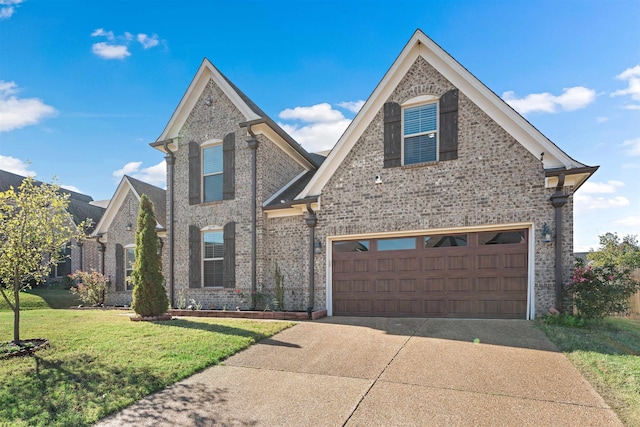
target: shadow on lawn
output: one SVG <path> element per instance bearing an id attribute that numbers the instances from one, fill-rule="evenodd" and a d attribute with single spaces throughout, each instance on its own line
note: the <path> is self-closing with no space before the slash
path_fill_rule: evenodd
<path id="1" fill-rule="evenodd" d="M 161 321 L 151 322 L 157 325 L 163 326 L 178 327 L 190 329 L 196 329 L 216 333 L 252 338 L 256 343 L 259 342 L 265 345 L 280 346 L 285 347 L 300 348 L 300 345 L 279 341 L 274 339 L 265 334 L 244 329 L 215 323 L 208 323 L 182 319 L 173 319 L 169 321 Z"/>

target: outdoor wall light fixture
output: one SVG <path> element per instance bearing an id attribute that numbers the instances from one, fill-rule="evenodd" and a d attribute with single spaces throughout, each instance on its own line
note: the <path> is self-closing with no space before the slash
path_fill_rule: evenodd
<path id="1" fill-rule="evenodd" d="M 543 242 L 548 243 L 552 241 L 551 231 L 546 222 L 543 225 L 541 233 L 542 233 L 542 238 Z"/>
<path id="2" fill-rule="evenodd" d="M 131 231 L 132 229 L 132 223 L 129 221 L 126 226 L 126 231 Z"/>
<path id="3" fill-rule="evenodd" d="M 320 240 L 321 239 L 317 239 L 314 245 L 314 253 L 317 254 L 321 254 L 322 252 L 322 244 Z"/>
<path id="4" fill-rule="evenodd" d="M 380 175 L 376 175 L 375 180 L 375 184 L 382 184 L 382 180 Z"/>

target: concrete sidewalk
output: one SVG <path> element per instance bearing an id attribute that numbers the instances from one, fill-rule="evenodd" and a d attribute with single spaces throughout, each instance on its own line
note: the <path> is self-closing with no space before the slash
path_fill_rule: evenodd
<path id="1" fill-rule="evenodd" d="M 416 319 L 380 318 L 328 318 L 321 321 L 299 324 L 228 359 L 223 365 L 210 368 L 149 397 L 100 422 L 98 426 L 307 426 L 453 426 L 526 426 L 530 425 L 621 426 L 621 422 L 601 398 L 545 336 L 528 321 Z"/>

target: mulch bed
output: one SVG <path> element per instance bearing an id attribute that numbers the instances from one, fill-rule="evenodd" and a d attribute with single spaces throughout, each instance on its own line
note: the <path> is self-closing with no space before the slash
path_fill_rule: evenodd
<path id="1" fill-rule="evenodd" d="M 50 343 L 47 339 L 41 338 L 32 339 L 20 340 L 23 344 L 25 343 L 32 344 L 28 347 L 20 346 L 16 346 L 12 345 L 11 347 L 15 347 L 15 350 L 9 350 L 8 352 L 4 352 L 0 353 L 0 359 L 4 359 L 12 357 L 24 356 L 29 355 L 41 349 L 48 347 Z"/>

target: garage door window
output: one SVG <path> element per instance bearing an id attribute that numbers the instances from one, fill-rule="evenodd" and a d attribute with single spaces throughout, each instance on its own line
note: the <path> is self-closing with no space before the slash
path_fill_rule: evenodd
<path id="1" fill-rule="evenodd" d="M 446 235 L 424 236 L 424 248 L 454 247 L 467 247 L 467 234 L 453 234 L 451 235 Z"/>
<path id="2" fill-rule="evenodd" d="M 416 238 L 412 237 L 410 238 L 404 238 L 386 239 L 378 240 L 378 251 L 399 250 L 412 250 L 416 249 Z"/>
<path id="3" fill-rule="evenodd" d="M 502 232 L 487 232 L 479 233 L 478 240 L 478 245 L 512 244 L 525 243 L 525 231 L 504 231 Z"/>
<path id="4" fill-rule="evenodd" d="M 338 242 L 334 243 L 334 252 L 365 252 L 370 250 L 370 240 L 360 240 L 358 241 L 348 241 Z"/>

